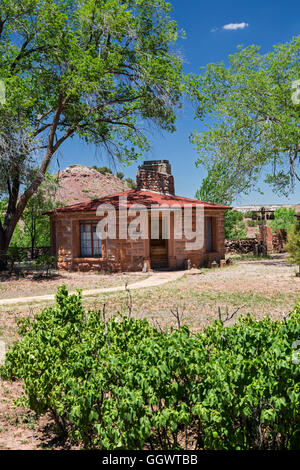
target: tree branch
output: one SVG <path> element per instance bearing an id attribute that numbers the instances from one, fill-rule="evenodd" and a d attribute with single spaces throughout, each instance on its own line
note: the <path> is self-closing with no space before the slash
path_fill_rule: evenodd
<path id="1" fill-rule="evenodd" d="M 46 46 L 46 45 L 41 46 L 27 50 L 26 51 L 26 47 L 31 40 L 32 39 L 27 39 L 23 44 L 19 53 L 14 60 L 11 65 L 11 72 L 14 72 L 17 66 L 19 61 L 23 58 L 28 56 L 36 52 L 44 50 L 50 49 L 50 46 Z"/>
<path id="2" fill-rule="evenodd" d="M 66 105 L 71 97 L 70 95 L 64 99 L 62 93 L 60 93 L 57 110 L 54 117 L 49 134 L 46 154 L 41 164 L 38 174 L 36 178 L 31 184 L 23 193 L 19 198 L 16 209 L 16 216 L 18 220 L 22 213 L 27 203 L 30 198 L 38 188 L 42 182 L 52 157 L 63 141 L 64 142 L 74 131 L 74 129 L 67 131 L 63 137 L 57 141 L 57 142 L 54 146 L 54 140 L 60 117 L 63 110 Z"/>

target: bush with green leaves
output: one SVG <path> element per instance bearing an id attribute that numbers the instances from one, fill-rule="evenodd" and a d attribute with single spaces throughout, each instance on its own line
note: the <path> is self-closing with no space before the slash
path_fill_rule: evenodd
<path id="1" fill-rule="evenodd" d="M 99 172 L 100 173 L 105 175 L 106 174 L 113 174 L 112 170 L 108 167 L 104 166 L 103 167 L 99 167 L 95 165 L 94 164 L 91 168 Z"/>
<path id="2" fill-rule="evenodd" d="M 300 222 L 298 221 L 291 225 L 291 226 L 288 232 L 288 236 L 287 243 L 285 247 L 288 252 L 290 256 L 288 260 L 289 261 L 294 264 L 298 264 L 299 266 L 299 273 L 300 271 Z"/>
<path id="3" fill-rule="evenodd" d="M 126 178 L 125 180 L 130 188 L 132 189 L 136 189 L 137 186 L 135 181 L 131 178 L 127 177 L 129 178 Z"/>
<path id="4" fill-rule="evenodd" d="M 57 263 L 58 259 L 58 257 L 51 256 L 46 254 L 47 255 L 42 255 L 38 256 L 35 262 L 36 266 L 45 268 L 45 273 L 47 278 L 49 275 L 50 269 L 55 267 Z"/>
<path id="5" fill-rule="evenodd" d="M 187 326 L 169 330 L 155 329 L 146 319 L 138 320 L 119 315 L 106 320 L 102 311 L 85 311 L 82 305 L 80 292 L 69 296 L 66 287 L 62 285 L 56 295 L 56 305 L 45 309 L 32 320 L 25 319 L 20 326 L 21 340 L 7 353 L 5 365 L 1 369 L 1 376 L 10 380 L 23 379 L 25 394 L 21 402 L 40 415 L 50 411 L 55 420 L 58 432 L 68 435 L 75 442 L 88 449 L 246 449 L 299 449 L 300 403 L 300 365 L 293 346 L 300 337 L 300 301 L 287 318 L 281 321 L 274 321 L 268 318 L 258 321 L 248 316 L 227 327 L 220 319 L 200 333 L 193 334 Z"/>
<path id="6" fill-rule="evenodd" d="M 247 233 L 246 226 L 245 222 L 243 220 L 244 218 L 242 213 L 236 210 L 226 210 L 225 213 L 225 217 L 224 221 L 225 227 L 225 239 L 239 239 L 246 238 Z"/>
<path id="7" fill-rule="evenodd" d="M 284 207 L 283 207 L 276 209 L 274 212 L 274 220 L 270 221 L 270 225 L 274 231 L 278 229 L 284 229 L 289 230 L 292 225 L 294 224 L 295 220 L 295 209 L 291 207 L 290 208 Z"/>
<path id="8" fill-rule="evenodd" d="M 18 246 L 11 246 L 8 251 L 8 254 L 15 263 L 16 261 L 16 263 L 25 261 L 26 257 L 26 253 L 24 249 L 22 247 Z"/>
<path id="9" fill-rule="evenodd" d="M 258 225 L 257 222 L 257 221 L 249 219 L 247 221 L 247 226 L 250 227 L 256 227 Z"/>

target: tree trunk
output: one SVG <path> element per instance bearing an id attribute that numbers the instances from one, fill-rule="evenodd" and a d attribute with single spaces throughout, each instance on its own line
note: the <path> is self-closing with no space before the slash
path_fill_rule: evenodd
<path id="1" fill-rule="evenodd" d="M 10 193 L 7 210 L 5 215 L 3 225 L 0 220 L 0 270 L 5 270 L 7 267 L 7 254 L 11 239 L 13 235 L 16 226 L 18 222 L 20 217 L 17 212 L 16 208 L 19 186 L 17 182 L 13 187 L 13 189 Z"/>
<path id="2" fill-rule="evenodd" d="M 19 218 L 16 211 L 20 185 L 20 173 L 18 169 L 15 169 L 14 173 L 11 175 L 11 179 L 7 177 L 7 188 L 9 196 L 7 208 L 3 223 L 3 225 L 0 220 L 0 270 L 5 270 L 7 267 L 7 253 L 9 245 Z"/>
<path id="3" fill-rule="evenodd" d="M 31 240 L 31 260 L 34 260 L 34 255 L 35 241 L 33 237 Z"/>
<path id="4" fill-rule="evenodd" d="M 33 207 L 31 210 L 31 228 L 29 225 L 29 230 L 31 238 L 31 260 L 35 259 L 34 258 L 34 252 L 36 237 L 36 222 L 35 211 Z"/>
<path id="5" fill-rule="evenodd" d="M 42 175 L 40 175 L 31 186 L 29 191 L 28 189 L 19 197 L 19 186 L 20 188 L 19 178 L 14 177 L 12 188 L 9 188 L 9 197 L 8 204 L 3 224 L 0 222 L 0 271 L 6 269 L 7 265 L 7 251 L 16 226 L 20 219 L 23 213 L 28 201 L 38 188 L 43 180 Z"/>
<path id="6" fill-rule="evenodd" d="M 3 271 L 5 271 L 7 268 L 7 255 L 8 245 L 7 245 L 5 233 L 3 229 L 2 224 L 0 227 L 0 272 Z"/>

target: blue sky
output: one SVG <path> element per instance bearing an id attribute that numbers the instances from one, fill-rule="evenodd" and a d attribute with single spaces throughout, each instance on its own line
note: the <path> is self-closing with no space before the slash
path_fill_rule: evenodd
<path id="1" fill-rule="evenodd" d="M 243 45 L 256 44 L 261 46 L 263 53 L 271 50 L 274 44 L 290 41 L 292 37 L 300 33 L 300 2 L 296 0 L 218 0 L 209 1 L 197 0 L 170 0 L 174 7 L 173 15 L 177 21 L 179 28 L 183 28 L 186 33 L 186 39 L 178 41 L 176 47 L 184 59 L 184 73 L 193 72 L 198 74 L 200 66 L 205 66 L 208 62 L 226 61 L 228 55 L 235 52 L 237 45 Z M 198 155 L 189 141 L 190 132 L 196 129 L 200 131 L 204 129 L 200 122 L 193 119 L 193 108 L 189 103 L 185 102 L 183 109 L 178 112 L 177 131 L 173 134 L 158 132 L 153 133 L 150 137 L 151 145 L 151 151 L 145 155 L 145 159 L 170 159 L 175 180 L 176 194 L 189 197 L 194 197 L 196 190 L 200 187 L 201 181 L 206 174 L 205 170 L 194 166 Z M 109 166 L 109 162 L 105 155 L 95 151 L 94 146 L 87 146 L 76 138 L 65 144 L 61 149 L 58 157 L 61 169 L 73 164 L 80 164 L 104 166 Z M 268 186 L 262 184 L 264 195 L 254 192 L 249 195 L 240 196 L 236 199 L 235 204 L 300 203 L 300 183 L 287 199 L 274 194 Z M 122 171 L 134 179 L 139 162 L 125 168 L 118 166 L 117 170 Z M 223 25 L 240 24 L 239 29 L 232 25 L 223 30 Z"/>

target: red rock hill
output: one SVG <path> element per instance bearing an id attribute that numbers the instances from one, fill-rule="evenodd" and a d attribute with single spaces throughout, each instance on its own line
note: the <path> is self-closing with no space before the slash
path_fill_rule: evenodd
<path id="1" fill-rule="evenodd" d="M 73 165 L 55 174 L 58 178 L 58 186 L 55 199 L 64 205 L 70 205 L 93 200 L 111 194 L 116 193 L 130 189 L 128 183 L 109 173 L 103 174 L 96 170 L 83 165 Z"/>

